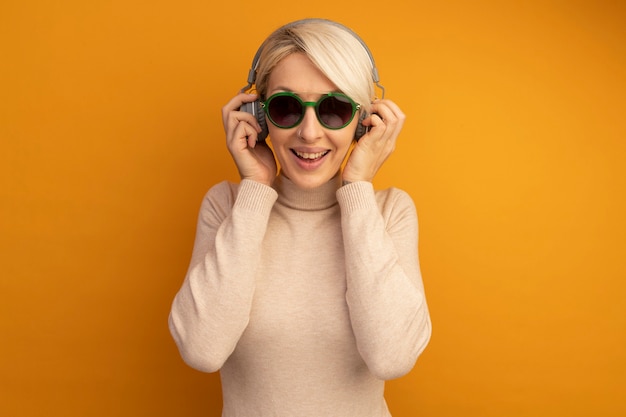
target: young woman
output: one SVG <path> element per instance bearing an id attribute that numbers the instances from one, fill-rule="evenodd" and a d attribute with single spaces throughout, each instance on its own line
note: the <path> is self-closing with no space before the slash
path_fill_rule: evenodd
<path id="1" fill-rule="evenodd" d="M 336 22 L 308 18 L 277 29 L 263 44 L 253 64 L 253 80 L 257 94 L 238 93 L 222 110 L 227 145 L 242 178 L 239 184 L 223 182 L 210 189 L 202 203 L 193 253 L 188 273 L 172 305 L 168 326 L 184 360 L 191 366 L 205 372 L 220 371 L 223 395 L 223 416 L 353 417 L 386 417 L 390 415 L 384 398 L 384 381 L 409 373 L 430 338 L 431 326 L 418 262 L 418 227 L 414 204 L 408 194 L 395 188 L 375 192 L 371 180 L 393 150 L 405 118 L 398 106 L 388 99 L 374 99 L 376 72 L 371 53 L 356 34 Z M 272 148 L 263 139 L 268 131 Z"/>

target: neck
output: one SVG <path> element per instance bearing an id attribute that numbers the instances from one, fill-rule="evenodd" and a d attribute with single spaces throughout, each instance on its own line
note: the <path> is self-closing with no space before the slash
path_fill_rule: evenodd
<path id="1" fill-rule="evenodd" d="M 279 193 L 278 202 L 295 209 L 302 210 L 318 210 L 328 208 L 337 204 L 336 193 L 337 189 L 341 186 L 341 177 L 339 173 L 326 183 L 318 187 L 309 189 L 304 189 L 299 187 L 281 173 L 277 177 L 274 183 L 273 188 Z"/>

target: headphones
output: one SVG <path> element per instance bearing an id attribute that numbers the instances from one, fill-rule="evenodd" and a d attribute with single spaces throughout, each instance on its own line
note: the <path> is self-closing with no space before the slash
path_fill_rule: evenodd
<path id="1" fill-rule="evenodd" d="M 372 82 L 382 90 L 382 97 L 384 97 L 385 88 L 378 82 L 380 81 L 377 69 L 371 52 L 363 40 L 353 31 L 347 27 L 339 23 L 330 20 L 318 18 L 310 18 L 295 21 L 287 24 L 277 29 L 276 32 L 305 23 L 314 22 L 321 22 L 334 25 L 353 35 L 363 47 L 368 55 L 372 65 Z M 265 140 L 268 134 L 268 130 L 265 113 L 261 106 L 260 100 L 252 102 L 244 103 L 240 108 L 240 110 L 251 114 L 255 116 L 262 130 L 258 135 L 257 141 L 261 141 Z M 243 92 L 250 90 L 256 79 L 256 73 L 259 63 L 260 56 L 265 46 L 267 41 L 264 41 L 257 51 L 253 59 L 251 67 L 248 73 L 247 85 L 240 90 Z M 355 134 L 355 140 L 357 140 L 367 132 L 368 128 L 362 124 L 363 119 L 368 115 L 364 112 L 361 112 Z"/>

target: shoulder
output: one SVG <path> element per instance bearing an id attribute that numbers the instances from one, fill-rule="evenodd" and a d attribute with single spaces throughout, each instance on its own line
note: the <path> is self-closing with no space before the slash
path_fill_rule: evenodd
<path id="1" fill-rule="evenodd" d="M 227 181 L 223 181 L 212 186 L 205 194 L 201 204 L 201 217 L 207 219 L 207 217 L 215 217 L 221 219 L 225 218 L 232 209 L 235 201 L 239 184 Z"/>
<path id="2" fill-rule="evenodd" d="M 371 182 L 360 181 L 348 184 L 341 187 L 337 192 L 337 197 L 344 215 L 365 210 L 367 211 L 376 207 L 383 215 L 388 215 L 394 213 L 409 211 L 415 211 L 415 207 L 412 199 L 408 193 L 401 189 L 394 187 L 383 189 L 375 189 Z"/>
<path id="3" fill-rule="evenodd" d="M 205 196 L 202 205 L 202 211 L 205 212 L 215 213 L 217 217 L 224 218 L 234 209 L 263 214 L 268 214 L 277 198 L 277 192 L 272 187 L 250 180 L 243 180 L 239 183 L 235 183 L 227 181 L 223 181 L 211 187 Z"/>
<path id="4" fill-rule="evenodd" d="M 393 187 L 392 187 L 375 191 L 375 198 L 380 209 L 410 209 L 415 210 L 415 205 L 411 196 L 405 191 L 401 189 Z"/>
<path id="5" fill-rule="evenodd" d="M 206 193 L 204 197 L 203 204 L 224 204 L 232 206 L 233 203 L 236 197 L 239 184 L 228 181 L 223 181 L 212 186 Z"/>
<path id="6" fill-rule="evenodd" d="M 375 191 L 375 196 L 380 212 L 388 226 L 395 225 L 399 227 L 410 227 L 412 229 L 417 226 L 418 221 L 416 207 L 412 198 L 405 190 L 393 187 Z"/>

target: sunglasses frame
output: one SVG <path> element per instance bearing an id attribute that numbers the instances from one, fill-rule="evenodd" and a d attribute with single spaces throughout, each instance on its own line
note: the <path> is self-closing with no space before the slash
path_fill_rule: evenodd
<path id="1" fill-rule="evenodd" d="M 321 125 L 326 128 L 332 130 L 339 130 L 344 128 L 350 124 L 358 110 L 360 110 L 361 105 L 355 102 L 349 97 L 342 93 L 332 92 L 322 95 L 316 102 L 302 100 L 297 94 L 290 92 L 279 92 L 272 95 L 266 100 L 261 102 L 260 104 L 271 123 L 277 127 L 283 129 L 290 129 L 299 125 L 304 118 L 306 107 L 314 107 L 316 116 Z M 346 100 L 352 105 L 352 113 L 348 121 L 344 124 L 338 127 L 332 127 L 323 122 L 319 113 L 319 105 L 325 100 L 334 97 L 338 97 Z M 272 100 L 279 97 L 291 97 L 297 100 L 302 107 L 302 111 L 297 121 L 293 124 L 289 126 L 280 125 L 272 119 L 269 110 L 269 106 Z"/>

